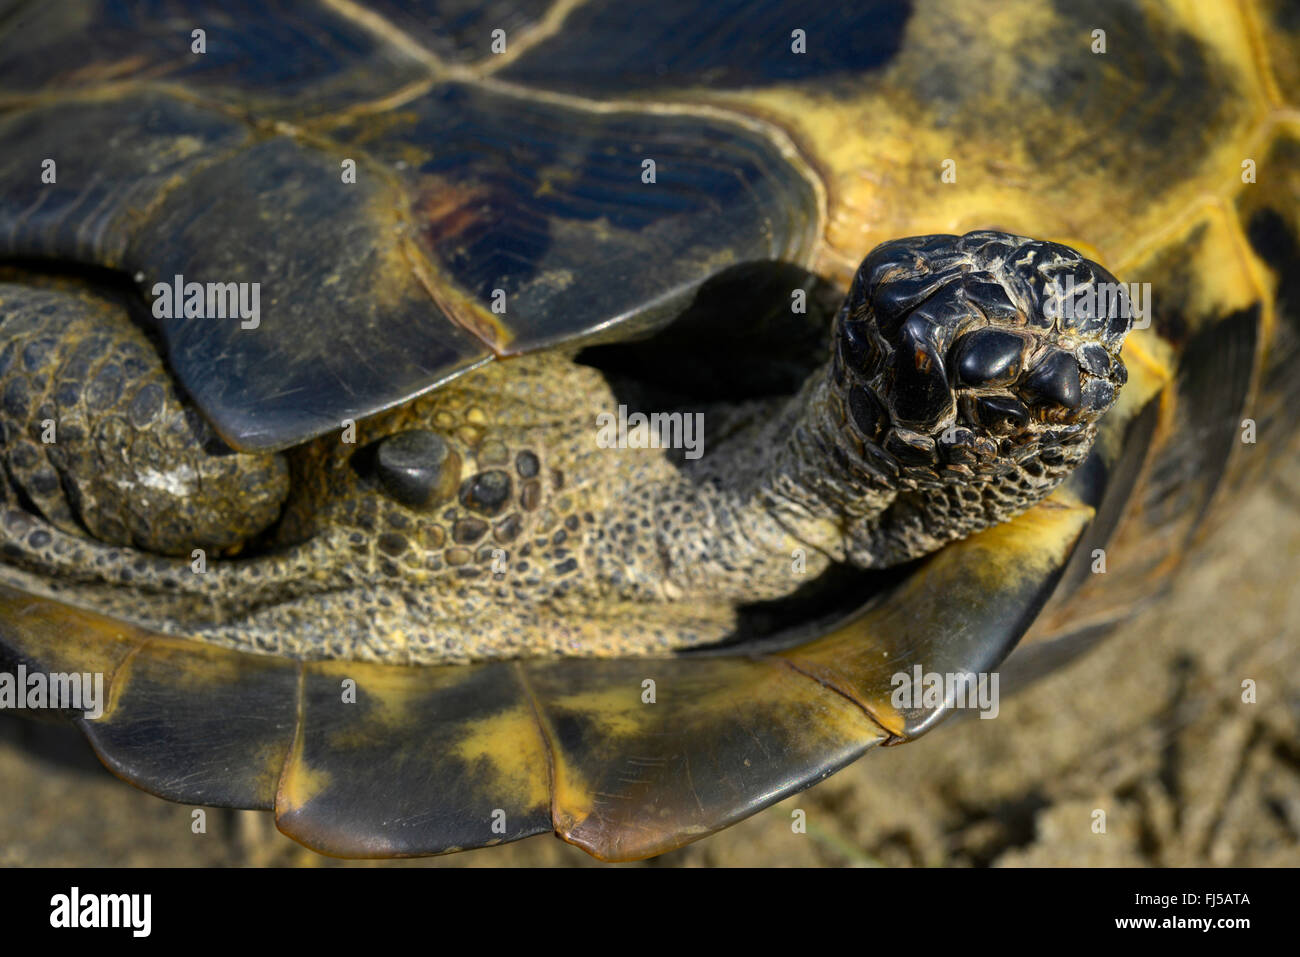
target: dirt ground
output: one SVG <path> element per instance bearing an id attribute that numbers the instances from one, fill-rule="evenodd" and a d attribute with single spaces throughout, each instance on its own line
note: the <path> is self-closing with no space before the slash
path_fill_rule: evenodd
<path id="1" fill-rule="evenodd" d="M 1282 470 L 1272 482 L 1242 497 L 1188 561 L 1173 594 L 1082 659 L 1003 703 L 999 720 L 953 722 L 904 747 L 871 753 L 844 772 L 714 837 L 645 863 L 650 866 L 1300 865 L 1300 482 Z M 206 834 L 191 833 L 192 810 L 135 791 L 104 772 L 74 731 L 2 717 L 0 721 L 0 865 L 338 865 L 277 834 L 267 813 L 208 811 Z M 581 851 L 545 836 L 502 847 L 394 866 L 531 866 L 596 864 Z M 806 813 L 806 833 L 795 833 L 790 825 L 796 808 Z M 1256 682 L 1256 703 L 1242 701 L 1245 679 Z M 1105 813 L 1105 833 L 1094 832 L 1097 810 Z"/>

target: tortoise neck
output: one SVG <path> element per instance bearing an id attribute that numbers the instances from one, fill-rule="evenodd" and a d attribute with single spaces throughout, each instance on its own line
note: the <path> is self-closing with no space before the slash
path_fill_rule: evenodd
<path id="1" fill-rule="evenodd" d="M 695 471 L 696 480 L 723 489 L 732 508 L 752 527 L 771 521 L 785 531 L 791 539 L 839 561 L 846 557 L 847 529 L 881 512 L 897 492 L 884 475 L 866 464 L 845 421 L 846 412 L 829 363 L 812 373 L 799 393 L 752 420 L 726 438 L 717 451 L 705 456 Z"/>
<path id="2" fill-rule="evenodd" d="M 835 516 L 841 521 L 850 521 L 876 512 L 893 497 L 896 487 L 883 472 L 868 465 L 864 457 L 864 447 L 848 424 L 848 414 L 832 366 L 828 364 L 811 376 L 800 393 L 787 404 L 779 433 L 783 438 L 772 466 L 765 477 L 765 486 L 774 489 L 788 488 L 790 497 L 805 504 L 813 514 Z"/>

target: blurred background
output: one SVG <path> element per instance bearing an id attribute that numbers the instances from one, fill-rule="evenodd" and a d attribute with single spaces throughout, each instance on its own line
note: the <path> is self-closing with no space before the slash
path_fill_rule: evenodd
<path id="1" fill-rule="evenodd" d="M 1281 463 L 1270 480 L 1226 502 L 1184 567 L 1171 595 L 1078 661 L 1003 702 L 998 720 L 954 720 L 904 747 L 876 751 L 817 786 L 708 839 L 635 866 L 854 866 L 1299 865 L 1300 853 L 1300 456 Z M 0 864 L 82 866 L 604 866 L 551 836 L 440 858 L 398 862 L 344 862 L 318 856 L 276 832 L 269 813 L 207 810 L 206 834 L 191 832 L 192 808 L 167 803 L 121 783 L 102 768 L 75 730 L 0 715 Z M 1257 682 L 1257 703 L 1242 702 L 1244 679 Z M 805 812 L 806 832 L 797 834 L 791 826 L 795 810 Z M 1106 833 L 1093 833 L 1094 811 L 1105 811 Z"/>

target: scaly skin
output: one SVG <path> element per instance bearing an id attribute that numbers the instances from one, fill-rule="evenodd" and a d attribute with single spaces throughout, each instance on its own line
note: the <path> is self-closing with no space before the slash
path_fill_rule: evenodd
<path id="1" fill-rule="evenodd" d="M 285 463 L 276 456 L 210 453 L 216 437 L 199 415 L 181 401 L 151 341 L 131 323 L 119 304 L 68 288 L 0 283 L 0 458 L 9 476 L 10 492 L 20 490 L 37 513 L 63 532 L 87 534 L 99 541 L 167 554 L 187 554 L 193 548 L 221 551 L 234 548 L 274 520 L 289 489 Z"/>
<path id="2" fill-rule="evenodd" d="M 278 456 L 224 453 L 166 379 L 161 362 L 119 306 L 80 292 L 7 286 L 0 294 L 0 395 L 6 397 L 1 581 L 172 632 L 244 649 L 294 656 L 432 663 L 551 653 L 601 655 L 651 653 L 715 642 L 733 631 L 738 605 L 785 596 L 836 561 L 870 568 L 904 561 L 1020 512 L 1047 494 L 1084 458 L 1124 376 L 1118 353 L 1128 321 L 1045 319 L 1045 283 L 1063 270 L 1100 283 L 1112 277 L 1063 247 L 983 232 L 886 243 L 866 259 L 836 323 L 831 359 L 794 398 L 756 406 L 715 445 L 694 462 L 657 449 L 600 449 L 595 417 L 619 405 L 601 374 L 555 352 L 490 364 L 417 401 Z M 53 446 L 40 444 L 40 422 L 53 416 L 62 435 Z M 100 388 L 104 370 L 121 367 L 123 386 Z M 88 387 L 61 392 L 76 372 Z M 196 547 L 205 551 L 201 574 L 191 564 Z"/>

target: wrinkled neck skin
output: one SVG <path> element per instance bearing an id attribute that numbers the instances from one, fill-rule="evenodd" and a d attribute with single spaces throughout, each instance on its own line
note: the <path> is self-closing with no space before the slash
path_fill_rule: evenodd
<path id="1" fill-rule="evenodd" d="M 852 529 L 882 512 L 898 494 L 883 475 L 873 474 L 855 451 L 833 394 L 827 367 L 813 374 L 799 393 L 772 409 L 772 415 L 754 419 L 725 439 L 715 453 L 705 456 L 693 478 L 725 490 L 731 507 L 749 515 L 749 524 L 757 529 L 773 525 L 805 550 L 816 551 L 837 562 L 848 559 Z"/>
<path id="2" fill-rule="evenodd" d="M 1095 436 L 1095 427 L 1050 464 L 1036 456 L 1019 463 L 1002 462 L 997 473 L 946 483 L 936 479 L 926 487 L 889 473 L 865 460 L 864 445 L 845 420 L 845 411 L 827 365 L 813 374 L 798 394 L 782 402 L 760 408 L 706 448 L 703 458 L 682 468 L 683 485 L 656 491 L 651 518 L 658 533 L 666 597 L 750 601 L 785 596 L 835 562 L 848 562 L 860 568 L 884 567 L 919 557 L 987 526 L 1010 519 L 1049 493 L 1085 458 Z"/>

